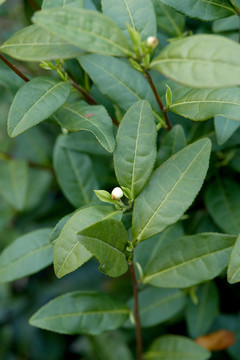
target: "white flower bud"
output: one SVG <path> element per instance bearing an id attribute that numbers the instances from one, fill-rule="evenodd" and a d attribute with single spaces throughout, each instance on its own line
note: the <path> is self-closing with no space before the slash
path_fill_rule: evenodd
<path id="1" fill-rule="evenodd" d="M 122 198 L 123 194 L 123 192 L 121 188 L 120 187 L 116 187 L 112 190 L 111 197 L 113 200 L 120 200 L 118 199 Z"/>
<path id="2" fill-rule="evenodd" d="M 149 36 L 146 41 L 146 43 L 148 47 L 153 49 L 154 48 L 158 45 L 158 39 L 154 36 Z"/>

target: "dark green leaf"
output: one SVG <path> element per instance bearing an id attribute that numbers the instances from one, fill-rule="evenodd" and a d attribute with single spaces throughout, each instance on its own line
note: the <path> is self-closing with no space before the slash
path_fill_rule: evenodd
<path id="1" fill-rule="evenodd" d="M 121 326 L 128 316 L 129 311 L 125 304 L 123 304 L 107 295 L 94 292 L 84 292 L 79 291 L 77 292 L 68 293 L 54 299 L 38 310 L 30 319 L 30 324 L 37 327 L 59 333 L 68 334 L 85 334 L 96 335 L 105 331 L 109 331 L 117 328 Z"/>
<path id="2" fill-rule="evenodd" d="M 160 1 L 158 0 L 154 0 L 153 3 L 155 8 L 157 19 L 157 24 L 159 28 L 163 30 L 168 34 L 169 34 L 173 36 L 181 36 L 184 31 L 185 25 L 185 17 L 174 10 L 170 7 L 164 4 Z"/>
<path id="3" fill-rule="evenodd" d="M 215 115 L 214 122 L 215 128 L 218 144 L 221 145 L 225 143 L 240 126 L 240 122 L 235 121 L 228 118 L 225 118 L 217 115 L 216 117 Z"/>
<path id="4" fill-rule="evenodd" d="M 37 77 L 22 86 L 16 95 L 10 108 L 8 118 L 8 132 L 11 137 L 14 137 L 51 116 L 54 112 L 64 104 L 70 92 L 70 84 L 57 81 L 49 77 Z"/>
<path id="5" fill-rule="evenodd" d="M 49 242 L 49 237 L 52 229 L 40 229 L 32 232 L 26 235 L 20 237 L 12 243 L 1 253 L 0 258 L 0 282 L 10 282 L 37 272 L 51 264 L 53 260 L 53 246 Z"/>
<path id="6" fill-rule="evenodd" d="M 174 155 L 155 171 L 147 185 L 136 200 L 133 212 L 133 238 L 140 242 L 162 231 L 168 226 L 178 221 L 193 201 L 200 189 L 207 172 L 211 147 L 210 139 L 202 139 L 186 147 Z"/>
<path id="7" fill-rule="evenodd" d="M 229 235 L 214 233 L 201 233 L 203 234 L 192 235 L 178 238 L 162 249 L 161 253 L 153 259 L 146 269 L 143 280 L 143 282 L 157 287 L 182 288 L 189 287 L 214 278 L 220 274 L 227 266 L 231 250 L 236 239 L 233 235 Z"/>
<path id="8" fill-rule="evenodd" d="M 129 109 L 122 120 L 117 133 L 117 145 L 114 154 L 114 162 L 116 175 L 120 185 L 129 189 L 131 193 L 131 198 L 134 199 L 142 190 L 152 172 L 156 156 L 156 140 L 157 132 L 155 122 L 152 113 L 152 109 L 147 101 L 138 101 Z"/>
<path id="9" fill-rule="evenodd" d="M 231 253 L 228 269 L 228 274 L 227 272 L 229 284 L 233 284 L 236 283 L 240 281 L 240 260 L 239 262 L 240 256 L 240 237 L 239 235 L 235 243 L 235 244 Z"/>

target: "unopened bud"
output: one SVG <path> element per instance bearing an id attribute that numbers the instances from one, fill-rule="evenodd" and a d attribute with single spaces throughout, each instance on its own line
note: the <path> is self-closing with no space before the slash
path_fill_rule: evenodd
<path id="1" fill-rule="evenodd" d="M 119 187 L 117 187 L 113 189 L 111 194 L 111 198 L 114 200 L 120 200 L 118 199 L 122 198 L 123 194 L 123 192 L 121 188 Z"/>
<path id="2" fill-rule="evenodd" d="M 154 36 L 149 36 L 146 41 L 147 46 L 150 48 L 154 49 L 158 44 L 158 39 Z"/>

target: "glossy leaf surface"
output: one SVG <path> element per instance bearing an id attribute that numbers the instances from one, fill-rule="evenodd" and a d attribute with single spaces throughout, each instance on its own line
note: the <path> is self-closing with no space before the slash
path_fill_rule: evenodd
<path id="1" fill-rule="evenodd" d="M 14 137 L 51 116 L 54 112 L 64 104 L 70 92 L 70 84 L 57 81 L 49 77 L 37 77 L 23 85 L 17 93 L 10 108 L 8 118 L 8 132 L 11 137 Z"/>
<path id="2" fill-rule="evenodd" d="M 105 331 L 109 331 L 120 327 L 127 318 L 129 311 L 126 305 L 114 299 L 107 295 L 94 292 L 89 292 L 79 291 L 77 292 L 67 293 L 54 299 L 41 308 L 31 317 L 30 322 L 31 325 L 44 329 L 64 334 L 82 334 L 96 335 Z"/>
<path id="3" fill-rule="evenodd" d="M 239 262 L 240 254 L 240 236 L 238 236 L 231 253 L 228 269 L 228 273 L 227 274 L 229 283 L 232 284 L 236 283 L 240 281 L 240 260 Z"/>
<path id="4" fill-rule="evenodd" d="M 95 11 L 68 7 L 63 8 L 55 8 L 44 10 L 35 14 L 33 18 L 33 22 L 65 40 L 69 43 L 82 49 L 88 51 L 106 55 L 123 56 L 131 55 L 131 52 L 129 44 L 121 29 L 108 17 Z"/>
<path id="5" fill-rule="evenodd" d="M 18 238 L 6 248 L 3 251 L 0 256 L 0 283 L 13 281 L 35 273 L 46 267 L 52 263 L 53 259 L 53 246 L 49 242 L 49 237 L 52 229 L 40 229 L 42 230 L 37 230 L 22 236 Z"/>
<path id="6" fill-rule="evenodd" d="M 147 185 L 136 200 L 133 212 L 133 238 L 139 242 L 148 238 L 162 231 L 168 226 L 178 221 L 194 200 L 201 187 L 207 171 L 211 146 L 209 139 L 202 139 L 186 147 L 174 155 L 155 171 Z"/>
<path id="7" fill-rule="evenodd" d="M 173 42 L 164 49 L 152 62 L 151 67 L 177 82 L 187 86 L 201 88 L 225 87 L 239 85 L 240 69 L 240 45 L 233 41 L 223 37 L 215 35 L 205 35 L 200 35 L 190 36 Z"/>
<path id="8" fill-rule="evenodd" d="M 147 101 L 138 101 L 129 109 L 122 120 L 117 133 L 117 143 L 114 155 L 114 162 L 116 175 L 120 185 L 129 189 L 131 193 L 131 198 L 134 199 L 141 191 L 151 174 L 154 164 L 156 156 L 156 138 L 157 134 L 155 122 L 152 113 L 152 109 Z"/>
<path id="9" fill-rule="evenodd" d="M 234 236 L 215 233 L 202 233 L 204 234 L 190 235 L 176 239 L 170 244 L 163 248 L 160 256 L 155 256 L 152 261 L 146 269 L 143 280 L 143 282 L 159 287 L 182 288 L 189 287 L 214 278 L 220 274 L 226 267 L 228 263 L 231 250 L 236 239 Z"/>

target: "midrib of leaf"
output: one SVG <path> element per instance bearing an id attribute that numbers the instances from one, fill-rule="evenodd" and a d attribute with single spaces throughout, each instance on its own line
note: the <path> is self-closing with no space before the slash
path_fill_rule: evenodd
<path id="1" fill-rule="evenodd" d="M 101 245 L 103 245 L 107 247 L 108 247 L 115 252 L 119 253 L 119 254 L 124 256 L 123 252 L 119 249 L 106 242 L 103 241 L 103 240 L 93 237 L 94 236 L 81 235 L 81 231 L 79 235 L 83 236 L 84 238 L 88 238 L 90 240 L 94 240 Z M 80 242 L 81 244 L 81 240 L 77 240 Z M 87 244 L 85 247 L 87 248 Z M 94 256 L 96 256 L 95 254 Z"/>
<path id="2" fill-rule="evenodd" d="M 199 312 L 198 314 L 196 324 L 197 322 L 197 329 L 199 326 L 199 322 L 201 325 L 201 323 L 204 318 L 204 314 L 206 310 L 206 305 L 205 307 L 206 302 L 210 283 L 208 283 L 204 289 L 202 295 L 202 296 L 199 301 L 200 305 L 199 308 Z"/>
<path id="3" fill-rule="evenodd" d="M 133 29 L 136 30 L 135 24 L 134 23 L 133 18 L 128 5 L 126 0 L 123 0 L 125 4 L 127 11 L 129 15 L 129 17 L 131 21 Z"/>
<path id="4" fill-rule="evenodd" d="M 169 302 L 185 296 L 184 293 L 183 293 L 179 291 L 180 292 L 178 292 L 174 294 L 164 298 L 159 301 L 155 302 L 150 305 L 146 307 L 142 307 L 142 309 L 140 311 L 141 314 L 150 310 L 156 308 L 160 305 L 162 305 Z"/>
<path id="5" fill-rule="evenodd" d="M 158 60 L 153 61 L 151 65 L 151 67 L 154 67 L 156 64 L 161 63 L 180 62 L 187 63 L 187 65 L 191 64 L 191 62 L 192 62 L 206 66 L 207 65 L 221 65 L 222 67 L 224 66 L 228 68 L 231 67 L 235 69 L 235 70 L 239 70 L 239 65 L 233 64 L 235 63 L 228 63 L 218 60 L 201 59 L 195 58 L 179 58 L 175 57 L 173 58 L 162 58 Z"/>
<path id="6" fill-rule="evenodd" d="M 210 0 L 202 0 L 202 1 L 213 5 L 216 6 L 227 9 L 228 10 L 234 13 L 235 15 L 235 12 L 233 8 L 231 7 L 229 7 L 225 5 L 218 3 L 215 2 Z"/>
<path id="7" fill-rule="evenodd" d="M 175 184 L 172 188 L 166 195 L 162 202 L 159 205 L 144 227 L 143 228 L 139 235 L 137 237 L 138 241 L 140 239 L 142 234 L 155 217 L 156 216 L 158 212 L 168 199 L 168 198 L 172 193 L 178 185 L 179 183 L 186 174 L 187 173 L 189 169 L 195 161 L 201 154 L 205 148 L 208 144 L 206 143 L 202 148 L 200 152 L 198 152 L 186 169 L 179 178 Z"/>
<path id="8" fill-rule="evenodd" d="M 100 130 L 95 123 L 91 121 L 91 118 L 87 118 L 87 120 L 84 115 L 82 115 L 76 111 L 69 107 L 65 105 L 62 107 L 64 108 L 75 114 L 81 118 L 85 121 L 91 123 L 94 127 L 95 128 L 99 131 L 104 138 L 107 144 L 108 144 L 108 148 L 111 149 L 111 147 L 109 143 L 108 139 L 105 135 L 105 133 Z M 98 135 L 91 130 L 92 129 L 87 129 L 83 126 L 78 130 L 82 130 L 89 131 L 94 134 L 100 143 L 104 146 L 101 140 Z"/>
<path id="9" fill-rule="evenodd" d="M 7 265 L 3 267 L 0 266 L 0 274 L 5 272 L 8 267 L 12 267 L 13 266 L 24 259 L 24 260 L 35 253 L 51 247 L 53 246 L 50 242 L 49 244 L 42 246 L 42 247 L 31 250 L 29 252 L 18 258 L 13 260 L 12 261 L 10 265 Z"/>
<path id="10" fill-rule="evenodd" d="M 136 159 L 138 149 L 139 133 L 140 128 L 142 120 L 142 113 L 144 104 L 142 103 L 140 112 L 138 125 L 137 130 L 137 136 L 135 146 L 134 156 L 133 165 L 132 173 L 131 190 L 132 198 L 134 198 L 133 190 L 135 183 L 135 177 Z"/>
<path id="11" fill-rule="evenodd" d="M 144 283 L 150 279 L 151 279 L 161 274 L 161 275 L 171 271 L 176 270 L 176 269 L 187 265 L 191 263 L 196 261 L 203 260 L 203 259 L 218 253 L 220 252 L 224 252 L 228 249 L 232 248 L 234 246 L 232 245 L 231 245 L 215 251 L 210 252 L 206 254 L 198 256 L 192 259 L 185 261 L 184 262 L 170 267 L 159 271 L 148 276 L 144 277 L 143 281 Z"/>
<path id="12" fill-rule="evenodd" d="M 168 18 L 170 22 L 173 26 L 179 36 L 182 34 L 180 29 L 177 25 L 176 23 L 167 10 L 167 8 L 163 6 L 161 5 L 163 4 L 158 4 L 161 6 L 162 10 Z"/>
<path id="13" fill-rule="evenodd" d="M 69 150 L 66 148 L 65 150 L 71 166 L 72 166 L 73 171 L 76 177 L 77 181 L 78 184 L 83 197 L 86 204 L 87 204 L 91 201 L 90 200 L 88 196 L 85 191 L 84 186 L 81 180 L 78 175 L 77 169 L 73 161 L 72 160 L 70 153 L 69 155 Z"/>
<path id="14" fill-rule="evenodd" d="M 126 309 L 118 309 L 116 310 L 95 310 L 83 312 L 70 313 L 64 314 L 54 315 L 40 319 L 35 319 L 35 321 L 43 321 L 55 319 L 64 317 L 81 316 L 95 314 L 128 314 L 130 310 Z"/>
<path id="15" fill-rule="evenodd" d="M 215 103 L 226 104 L 240 106 L 240 103 L 233 102 L 229 101 L 221 100 L 191 100 L 189 101 L 183 101 L 181 102 L 179 101 L 173 104 L 169 107 L 170 110 L 175 107 L 185 105 L 191 104 L 195 104 L 200 103 L 198 104 L 205 103 Z"/>
<path id="16" fill-rule="evenodd" d="M 26 121 L 26 117 L 31 110 L 35 107 L 36 107 L 39 102 L 43 100 L 43 98 L 47 96 L 50 93 L 56 88 L 64 84 L 64 82 L 59 82 L 61 83 L 58 83 L 53 86 L 48 90 L 32 105 L 26 112 L 12 133 L 12 137 L 19 127 L 21 125 Z M 48 83 L 52 85 L 51 82 L 48 82 Z M 47 81 L 46 82 L 47 84 Z"/>

